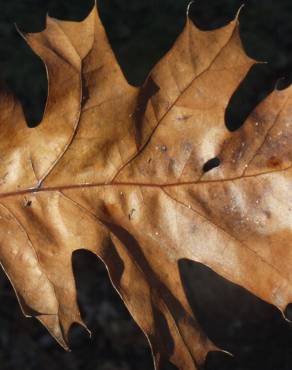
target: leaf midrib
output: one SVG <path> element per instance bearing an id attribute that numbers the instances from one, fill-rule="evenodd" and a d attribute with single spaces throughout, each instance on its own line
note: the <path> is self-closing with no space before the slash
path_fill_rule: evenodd
<path id="1" fill-rule="evenodd" d="M 78 184 L 72 184 L 56 186 L 38 187 L 38 186 L 21 190 L 16 191 L 6 192 L 0 193 L 0 199 L 3 198 L 23 195 L 28 194 L 33 194 L 45 192 L 51 192 L 67 190 L 82 189 L 98 187 L 139 187 L 158 188 L 162 189 L 164 188 L 177 187 L 197 185 L 201 185 L 221 183 L 238 181 L 253 178 L 257 178 L 263 176 L 267 176 L 272 175 L 276 173 L 288 171 L 292 168 L 292 164 L 287 167 L 282 169 L 275 170 L 262 172 L 257 174 L 240 176 L 236 177 L 223 179 L 205 180 L 198 180 L 186 182 L 160 183 L 150 183 L 128 182 L 101 182 Z"/>

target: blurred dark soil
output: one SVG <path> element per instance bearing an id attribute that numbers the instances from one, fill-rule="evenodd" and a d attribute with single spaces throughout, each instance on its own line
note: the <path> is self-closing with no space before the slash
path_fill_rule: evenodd
<path id="1" fill-rule="evenodd" d="M 88 252 L 82 251 L 75 254 L 73 260 L 74 271 L 77 280 L 78 298 L 82 314 L 89 328 L 92 332 L 92 338 L 90 339 L 87 332 L 82 328 L 78 326 L 73 327 L 70 334 L 71 352 L 65 352 L 35 319 L 25 319 L 20 310 L 13 291 L 2 272 L 0 280 L 1 291 L 0 322 L 0 370 L 57 370 L 62 369 L 67 370 L 132 370 L 136 369 L 147 370 L 152 368 L 152 362 L 150 352 L 145 338 L 136 325 L 131 319 L 125 307 L 117 294 L 110 284 L 105 267 L 96 257 Z"/>
<path id="2" fill-rule="evenodd" d="M 23 318 L 12 288 L 2 272 L 0 276 L 0 370 L 149 370 L 153 369 L 150 351 L 146 340 L 127 312 L 119 297 L 110 284 L 103 264 L 88 252 L 78 252 L 72 257 L 82 314 L 93 335 L 91 340 L 80 327 L 73 328 L 71 334 L 72 352 L 67 353 L 60 348 L 36 320 Z M 284 320 L 279 311 L 240 288 L 223 279 L 204 266 L 188 261 L 180 261 L 180 268 L 188 299 L 206 333 L 220 347 L 233 353 L 234 357 L 221 353 L 209 354 L 204 370 L 292 370 L 292 333 L 290 324 Z M 226 124 L 231 129 L 238 128 L 255 105 L 275 88 L 276 82 L 281 89 L 290 85 L 292 73 L 292 1 L 248 0 L 240 15 L 241 37 L 247 52 L 252 58 L 269 62 L 252 69 L 231 100 L 226 116 Z M 40 122 L 47 92 L 45 70 L 39 59 L 32 54 L 15 30 L 14 23 L 24 32 L 36 32 L 44 29 L 46 13 L 63 19 L 80 20 L 85 17 L 92 5 L 92 0 L 15 0 L 5 1 L 0 2 L 0 79 L 21 99 L 29 126 L 35 126 Z M 129 82 L 136 85 L 142 84 L 152 67 L 170 47 L 183 28 L 188 0 L 98 0 L 101 15 L 116 55 Z M 221 26 L 233 19 L 242 1 L 238 0 L 196 0 L 191 8 L 190 16 L 201 29 L 213 29 Z M 292 317 L 288 306 L 287 316 Z"/>

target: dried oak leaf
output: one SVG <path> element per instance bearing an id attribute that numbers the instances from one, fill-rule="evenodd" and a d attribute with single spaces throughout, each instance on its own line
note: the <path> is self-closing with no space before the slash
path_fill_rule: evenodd
<path id="1" fill-rule="evenodd" d="M 48 71 L 49 95 L 43 122 L 36 129 L 27 128 L 20 103 L 5 88 L 1 89 L 0 110 L 1 117 L 0 162 L 1 193 L 0 206 L 0 257 L 1 263 L 15 290 L 24 313 L 41 321 L 55 338 L 66 348 L 69 328 L 75 322 L 83 324 L 76 301 L 76 291 L 71 261 L 73 251 L 85 248 L 100 257 L 107 267 L 111 281 L 132 315 L 151 343 L 156 369 L 169 362 L 182 370 L 199 369 L 208 352 L 218 348 L 204 334 L 187 301 L 177 265 L 180 259 L 189 259 L 203 263 L 221 275 L 282 310 L 292 301 L 291 238 L 292 213 L 291 164 L 292 159 L 291 88 L 273 93 L 255 109 L 242 127 L 235 132 L 228 131 L 224 122 L 224 113 L 230 97 L 255 61 L 246 56 L 240 41 L 237 21 L 212 32 L 200 32 L 188 18 L 184 30 L 170 51 L 154 68 L 143 87 L 137 89 L 127 83 L 113 55 L 96 10 L 94 9 L 82 23 L 60 21 L 48 18 L 46 30 L 38 34 L 26 34 L 26 40 L 35 53 L 44 61 Z"/>

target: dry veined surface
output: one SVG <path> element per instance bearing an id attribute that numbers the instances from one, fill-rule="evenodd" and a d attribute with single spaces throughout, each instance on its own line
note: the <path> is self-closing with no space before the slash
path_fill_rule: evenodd
<path id="1" fill-rule="evenodd" d="M 198 30 L 188 18 L 185 29 L 169 52 L 154 68 L 142 88 L 131 87 L 126 81 L 110 48 L 96 9 L 81 23 L 59 21 L 49 18 L 45 32 L 26 35 L 26 40 L 33 50 L 44 62 L 48 70 L 49 95 L 43 121 L 36 129 L 27 128 L 20 103 L 3 87 L 1 91 L 0 108 L 1 119 L 0 206 L 1 263 L 14 288 L 24 313 L 41 321 L 62 346 L 67 348 L 69 329 L 74 322 L 83 325 L 76 299 L 76 289 L 72 269 L 72 252 L 84 248 L 96 254 L 106 265 L 112 282 L 133 317 L 150 341 L 156 369 L 171 364 L 182 370 L 200 369 L 209 351 L 219 349 L 207 337 L 198 323 L 185 295 L 178 266 L 181 258 L 199 262 L 283 311 L 292 300 L 290 247 L 292 214 L 291 174 L 292 170 L 291 89 L 276 91 L 255 109 L 241 128 L 234 132 L 227 130 L 224 120 L 225 109 L 234 91 L 255 62 L 245 54 L 240 41 L 237 20 L 216 31 L 205 32 Z"/>

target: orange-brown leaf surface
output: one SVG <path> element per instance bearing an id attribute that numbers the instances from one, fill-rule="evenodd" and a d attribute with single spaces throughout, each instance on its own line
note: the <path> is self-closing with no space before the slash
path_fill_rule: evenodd
<path id="1" fill-rule="evenodd" d="M 14 288 L 24 313 L 41 321 L 62 346 L 67 347 L 69 330 L 73 322 L 83 324 L 77 304 L 75 283 L 72 268 L 72 252 L 84 248 L 97 255 L 106 265 L 112 282 L 131 314 L 150 341 L 156 369 L 170 362 L 181 370 L 199 369 L 209 351 L 218 349 L 205 335 L 192 311 L 186 298 L 178 267 L 179 260 L 188 259 L 205 264 L 222 276 L 239 285 L 283 311 L 292 298 L 291 241 L 292 210 L 291 88 L 273 93 L 255 109 L 240 129 L 232 133 L 226 128 L 224 117 L 229 100 L 255 61 L 247 57 L 241 44 L 237 20 L 216 31 L 202 32 L 188 18 L 184 30 L 170 51 L 155 67 L 142 88 L 131 87 L 125 79 L 110 47 L 95 7 L 89 16 L 81 23 L 60 21 L 48 18 L 46 31 L 25 36 L 29 45 L 47 66 L 49 94 L 42 124 L 32 130 L 27 127 L 20 102 L 3 87 L 0 93 L 0 154 L 0 257 L 1 263 Z"/>

